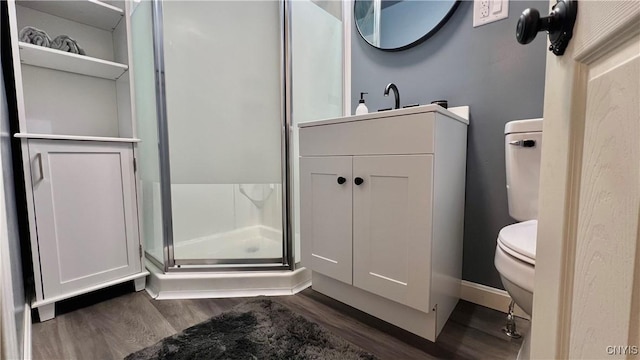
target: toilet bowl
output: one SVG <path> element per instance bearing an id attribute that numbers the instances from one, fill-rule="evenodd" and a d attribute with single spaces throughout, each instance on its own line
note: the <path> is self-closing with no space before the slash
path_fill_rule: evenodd
<path id="1" fill-rule="evenodd" d="M 494 262 L 500 276 L 505 289 L 522 310 L 531 316 L 532 310 L 535 264 L 535 248 L 537 232 L 537 220 L 532 220 L 507 226 L 500 231 L 498 238 Z"/>

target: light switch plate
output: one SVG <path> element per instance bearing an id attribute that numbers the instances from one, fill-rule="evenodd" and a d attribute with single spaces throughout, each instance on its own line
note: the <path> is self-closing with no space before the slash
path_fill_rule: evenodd
<path id="1" fill-rule="evenodd" d="M 508 17 L 508 10 L 509 0 L 474 0 L 474 6 L 473 27 L 477 27 L 489 23 L 499 20 L 504 19 Z"/>

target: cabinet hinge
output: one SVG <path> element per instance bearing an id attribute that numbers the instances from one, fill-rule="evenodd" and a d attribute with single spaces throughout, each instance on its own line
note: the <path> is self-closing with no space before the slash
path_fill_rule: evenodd
<path id="1" fill-rule="evenodd" d="M 143 249 L 141 244 L 139 244 L 139 255 L 141 259 L 143 256 Z"/>
<path id="2" fill-rule="evenodd" d="M 133 166 L 134 172 L 137 172 L 137 159 L 135 158 L 133 158 Z"/>

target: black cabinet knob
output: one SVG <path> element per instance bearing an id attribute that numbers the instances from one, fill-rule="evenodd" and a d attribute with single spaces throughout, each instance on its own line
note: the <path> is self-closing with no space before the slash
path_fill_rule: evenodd
<path id="1" fill-rule="evenodd" d="M 522 44 L 528 44 L 535 38 L 537 33 L 541 31 L 547 31 L 551 44 L 549 48 L 554 54 L 559 56 L 563 54 L 572 36 L 577 13 L 577 0 L 557 0 L 557 2 L 553 7 L 551 13 L 546 17 L 541 17 L 538 10 L 531 8 L 526 9 L 520 16 L 517 24 L 516 33 L 517 41 Z"/>
<path id="2" fill-rule="evenodd" d="M 357 185 L 361 185 L 364 181 L 361 177 L 357 177 L 354 179 L 354 183 Z"/>
<path id="3" fill-rule="evenodd" d="M 337 183 L 341 185 L 345 183 L 346 182 L 346 178 L 342 177 L 338 177 L 337 179 Z"/>

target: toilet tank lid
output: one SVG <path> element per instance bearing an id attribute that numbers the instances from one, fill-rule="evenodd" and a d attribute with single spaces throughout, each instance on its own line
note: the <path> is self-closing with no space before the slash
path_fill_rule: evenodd
<path id="1" fill-rule="evenodd" d="M 542 131 L 542 124 L 543 118 L 536 118 L 538 119 L 533 119 L 517 120 L 508 122 L 505 126 L 505 134 L 517 133 L 540 132 Z"/>

